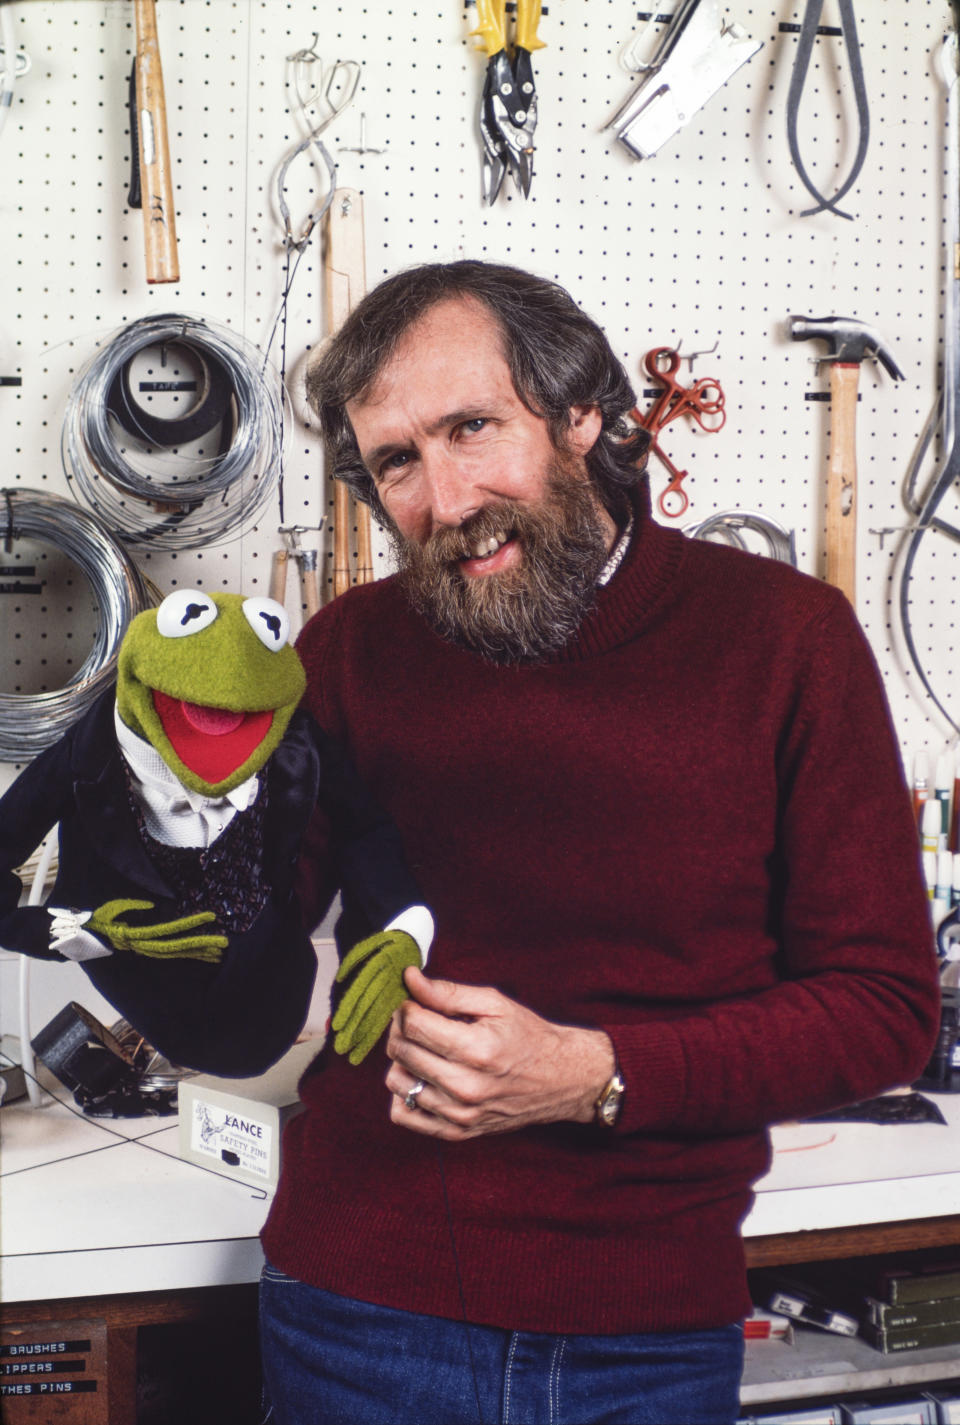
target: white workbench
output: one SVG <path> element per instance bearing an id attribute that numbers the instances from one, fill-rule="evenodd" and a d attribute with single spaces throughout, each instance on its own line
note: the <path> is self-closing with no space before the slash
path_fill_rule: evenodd
<path id="1" fill-rule="evenodd" d="M 177 1118 L 84 1120 L 56 1101 L 34 1110 L 22 1099 L 0 1110 L 0 1295 L 5 1302 L 175 1289 L 256 1280 L 262 1260 L 258 1236 L 268 1205 L 268 1194 L 179 1159 Z M 56 1090 L 69 1103 L 66 1090 Z"/>
<path id="2" fill-rule="evenodd" d="M 9 1302 L 250 1282 L 258 1277 L 262 1260 L 258 1235 L 269 1205 L 268 1194 L 178 1159 L 176 1119 L 88 1120 L 55 1102 L 35 1111 L 24 1100 L 2 1107 L 2 1211 L 0 1215 L 0 1267 L 3 1300 Z M 774 1160 L 770 1172 L 758 1185 L 757 1200 L 743 1230 L 750 1237 L 945 1216 L 960 1212 L 960 1096 L 935 1098 L 949 1124 L 886 1125 L 844 1124 L 789 1125 L 773 1130 Z"/>
<path id="3" fill-rule="evenodd" d="M 945 1216 L 960 1213 L 960 1095 L 925 1094 L 947 1118 L 947 1124 L 924 1123 L 902 1124 L 822 1123 L 779 1126 L 772 1131 L 774 1157 L 770 1172 L 758 1182 L 756 1203 L 744 1225 L 745 1236 L 761 1236 Z"/>

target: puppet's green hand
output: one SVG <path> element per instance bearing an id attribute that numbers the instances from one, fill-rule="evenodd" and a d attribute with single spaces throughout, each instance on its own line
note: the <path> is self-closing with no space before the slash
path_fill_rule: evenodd
<path id="1" fill-rule="evenodd" d="M 374 1046 L 387 1026 L 393 1013 L 408 996 L 403 980 L 403 972 L 408 965 L 422 966 L 421 953 L 416 941 L 402 930 L 383 931 L 360 942 L 349 951 L 337 973 L 336 980 L 343 983 L 356 969 L 356 974 L 347 988 L 332 1020 L 332 1027 L 335 1033 L 334 1048 L 337 1053 L 348 1054 L 350 1064 L 358 1064 Z"/>
<path id="2" fill-rule="evenodd" d="M 228 943 L 227 937 L 220 934 L 193 935 L 186 933 L 215 920 L 213 912 L 201 912 L 160 924 L 131 926 L 123 923 L 119 918 L 130 911 L 154 909 L 154 903 L 140 900 L 118 899 L 104 904 L 93 912 L 85 927 L 108 941 L 116 951 L 128 951 L 154 958 L 190 958 L 213 963 L 219 962 Z"/>

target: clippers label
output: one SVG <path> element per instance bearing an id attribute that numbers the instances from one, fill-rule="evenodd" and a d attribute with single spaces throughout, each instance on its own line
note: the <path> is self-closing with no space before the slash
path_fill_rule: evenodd
<path id="1" fill-rule="evenodd" d="M 191 1128 L 191 1149 L 209 1157 L 265 1178 L 269 1175 L 271 1153 L 271 1125 L 198 1099 L 194 1101 Z"/>

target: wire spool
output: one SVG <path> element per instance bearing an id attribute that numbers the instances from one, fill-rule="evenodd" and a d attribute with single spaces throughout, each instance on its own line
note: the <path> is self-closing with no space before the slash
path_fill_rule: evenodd
<path id="1" fill-rule="evenodd" d="M 36 490 L 16 487 L 0 491 L 0 519 L 7 542 L 24 537 L 54 545 L 79 567 L 90 583 L 100 618 L 92 649 L 77 673 L 59 690 L 30 694 L 0 693 L 0 761 L 25 762 L 58 740 L 114 679 L 118 648 L 131 618 L 151 604 L 144 580 L 129 554 L 97 517 L 74 502 Z"/>
<path id="2" fill-rule="evenodd" d="M 88 504 L 127 544 L 169 549 L 193 549 L 237 535 L 250 525 L 279 480 L 283 455 L 285 390 L 275 370 L 260 351 L 237 334 L 207 321 L 173 313 L 141 319 L 116 333 L 96 351 L 79 374 L 67 402 L 61 444 L 64 469 Z M 163 420 L 135 402 L 131 377 L 132 363 L 148 348 L 184 348 L 200 370 L 198 401 L 180 418 Z M 200 448 L 189 452 L 180 447 L 200 444 Z"/>
<path id="3" fill-rule="evenodd" d="M 770 517 L 751 512 L 735 510 L 717 513 L 686 527 L 683 532 L 691 538 L 729 544 L 748 552 L 755 552 L 743 535 L 745 530 L 759 536 L 766 546 L 765 550 L 759 551 L 776 560 L 797 566 L 794 535 Z"/>

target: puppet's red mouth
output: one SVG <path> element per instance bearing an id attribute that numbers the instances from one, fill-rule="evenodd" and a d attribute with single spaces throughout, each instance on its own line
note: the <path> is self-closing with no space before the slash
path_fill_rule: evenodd
<path id="1" fill-rule="evenodd" d="M 176 754 L 188 769 L 207 783 L 216 784 L 226 779 L 252 755 L 270 729 L 274 715 L 272 710 L 244 713 L 181 701 L 153 689 L 154 705 L 164 730 Z"/>

